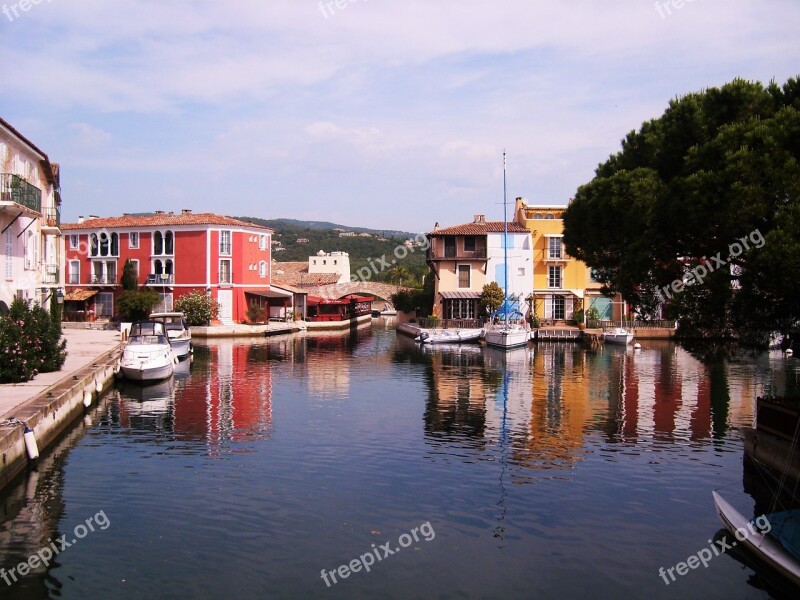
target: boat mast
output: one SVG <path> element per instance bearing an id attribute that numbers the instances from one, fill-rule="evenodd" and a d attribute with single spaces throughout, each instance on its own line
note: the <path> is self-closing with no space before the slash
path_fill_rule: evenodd
<path id="1" fill-rule="evenodd" d="M 507 220 L 507 199 L 506 176 L 506 151 L 504 148 L 503 155 L 503 191 L 504 229 L 504 236 L 503 240 L 504 252 L 504 287 L 503 291 L 504 299 L 503 303 L 504 313 L 504 319 L 507 325 L 508 321 L 508 306 L 507 299 L 509 286 L 508 281 L 507 248 L 507 231 L 508 227 Z"/>

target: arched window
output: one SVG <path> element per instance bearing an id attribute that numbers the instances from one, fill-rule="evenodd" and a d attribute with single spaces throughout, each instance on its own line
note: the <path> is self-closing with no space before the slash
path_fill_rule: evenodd
<path id="1" fill-rule="evenodd" d="M 163 241 L 163 236 L 161 232 L 155 230 L 153 237 L 153 255 L 163 255 L 164 246 Z"/>
<path id="2" fill-rule="evenodd" d="M 110 256 L 119 256 L 119 235 L 116 233 L 111 233 L 111 241 Z"/>
<path id="3" fill-rule="evenodd" d="M 263 278 L 267 277 L 267 266 L 268 266 L 266 261 L 260 261 L 259 266 L 259 277 Z"/>
<path id="4" fill-rule="evenodd" d="M 167 231 L 164 236 L 164 255 L 174 255 L 174 239 L 173 232 Z"/>
<path id="5" fill-rule="evenodd" d="M 99 252 L 98 237 L 96 233 L 91 233 L 89 237 L 90 245 L 90 256 L 94 257 L 99 256 Z"/>
<path id="6" fill-rule="evenodd" d="M 99 236 L 99 256 L 109 256 L 109 238 L 107 233 L 101 232 Z"/>
<path id="7" fill-rule="evenodd" d="M 159 275 L 163 273 L 163 264 L 161 260 L 157 259 L 155 259 L 153 265 L 153 270 L 154 274 Z"/>

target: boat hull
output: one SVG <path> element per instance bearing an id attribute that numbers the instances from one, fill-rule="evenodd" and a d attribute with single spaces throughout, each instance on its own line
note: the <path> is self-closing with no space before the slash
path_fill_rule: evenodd
<path id="1" fill-rule="evenodd" d="M 167 364 L 159 364 L 151 366 L 147 365 L 135 366 L 122 366 L 121 370 L 125 378 L 134 381 L 142 382 L 153 381 L 160 381 L 168 378 L 172 376 L 174 372 L 174 365 L 172 361 Z"/>
<path id="2" fill-rule="evenodd" d="M 172 348 L 173 352 L 178 358 L 182 360 L 188 357 L 190 353 L 191 349 L 191 338 L 170 338 L 170 344 Z"/>
<path id="3" fill-rule="evenodd" d="M 632 343 L 635 335 L 629 331 L 617 329 L 603 333 L 603 338 L 606 343 L 625 345 Z"/>
<path id="4" fill-rule="evenodd" d="M 491 329 L 484 332 L 484 340 L 489 345 L 498 348 L 514 348 L 527 345 L 530 336 L 528 331 L 524 330 L 504 329 Z"/>
<path id="5" fill-rule="evenodd" d="M 731 505 L 715 491 L 712 491 L 713 498 L 718 515 L 729 532 L 734 536 L 737 530 L 747 532 L 743 539 L 736 537 L 737 542 L 745 546 L 765 562 L 789 579 L 796 585 L 800 585 L 800 562 L 793 557 L 782 547 L 780 543 L 769 535 L 751 529 L 750 522 Z"/>
<path id="6" fill-rule="evenodd" d="M 448 330 L 437 332 L 422 332 L 415 340 L 424 344 L 436 344 L 453 343 L 457 344 L 462 343 L 478 342 L 481 336 L 482 330 L 478 329 L 470 330 Z"/>

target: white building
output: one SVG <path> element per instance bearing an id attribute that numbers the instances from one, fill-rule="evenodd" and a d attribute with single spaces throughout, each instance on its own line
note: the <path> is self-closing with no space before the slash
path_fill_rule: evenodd
<path id="1" fill-rule="evenodd" d="M 337 251 L 329 253 L 320 250 L 316 256 L 310 256 L 308 262 L 308 274 L 327 274 L 334 273 L 339 275 L 339 280 L 335 283 L 345 283 L 350 281 L 350 267 L 349 254 L 345 252 L 341 252 Z"/>
<path id="2" fill-rule="evenodd" d="M 0 273 L 0 313 L 6 312 L 15 297 L 36 301 L 47 307 L 53 294 L 63 298 L 63 257 L 61 251 L 59 166 L 50 162 L 46 154 L 0 117 Z"/>
<path id="3" fill-rule="evenodd" d="M 526 315 L 530 307 L 526 302 L 526 298 L 530 297 L 533 293 L 533 257 L 531 237 L 529 232 L 522 233 L 509 231 L 507 235 L 507 262 L 508 284 L 505 280 L 504 258 L 506 254 L 503 247 L 504 234 L 496 232 L 487 232 L 487 266 L 486 277 L 487 281 L 495 281 L 505 290 L 507 295 L 518 298 L 520 310 Z"/>

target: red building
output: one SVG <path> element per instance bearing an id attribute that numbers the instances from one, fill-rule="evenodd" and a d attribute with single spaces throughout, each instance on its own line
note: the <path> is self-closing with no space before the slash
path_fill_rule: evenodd
<path id="1" fill-rule="evenodd" d="M 248 303 L 257 301 L 262 305 L 265 298 L 280 305 L 287 303 L 285 290 L 271 289 L 271 230 L 265 227 L 210 213 L 193 214 L 189 209 L 177 214 L 157 211 L 154 215 L 80 219 L 78 223 L 62 224 L 66 273 L 65 318 L 109 318 L 115 315 L 115 300 L 121 292 L 120 280 L 125 262 L 130 259 L 137 270 L 139 285 L 152 287 L 162 298 L 161 310 L 171 310 L 176 299 L 195 290 L 208 293 L 220 303 L 220 321 L 224 324 L 245 321 Z"/>

